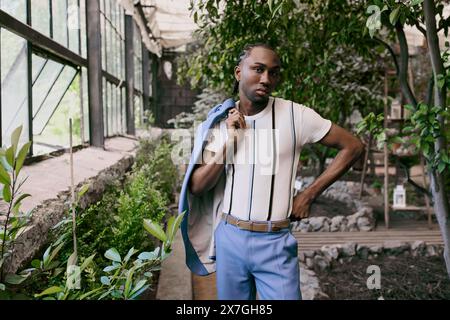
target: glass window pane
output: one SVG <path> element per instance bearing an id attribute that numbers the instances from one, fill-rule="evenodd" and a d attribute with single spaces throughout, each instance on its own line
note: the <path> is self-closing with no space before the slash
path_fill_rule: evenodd
<path id="1" fill-rule="evenodd" d="M 27 79 L 28 75 L 27 56 L 27 44 L 25 40 L 15 35 L 4 29 L 0 29 L 1 53 L 0 52 L 2 66 L 1 71 L 1 97 L 2 145 L 10 145 L 10 136 L 14 129 L 21 125 L 23 126 L 22 133 L 20 140 L 20 146 L 29 140 L 28 92 Z"/>
<path id="2" fill-rule="evenodd" d="M 50 36 L 50 10 L 49 1 L 45 0 L 39 1 L 31 1 L 31 24 L 33 28 L 38 31 L 47 36 Z"/>
<path id="3" fill-rule="evenodd" d="M 105 21 L 106 21 L 103 14 L 100 14 L 100 21 L 101 33 L 102 51 L 102 69 L 105 70 L 106 70 L 106 63 L 105 65 L 106 59 L 106 40 L 105 25 Z"/>
<path id="4" fill-rule="evenodd" d="M 43 69 L 33 84 L 33 116 L 34 118 L 41 108 L 44 103 L 45 98 L 49 95 L 52 87 L 57 80 L 64 66 L 64 65 L 51 60 L 48 60 Z M 36 59 L 33 54 L 33 62 Z"/>
<path id="5" fill-rule="evenodd" d="M 53 39 L 62 45 L 66 47 L 68 46 L 67 31 L 67 9 L 65 0 L 53 0 L 52 2 L 53 34 Z"/>
<path id="6" fill-rule="evenodd" d="M 35 82 L 37 78 L 41 73 L 42 72 L 47 61 L 47 59 L 42 58 L 39 56 L 33 54 L 32 57 L 32 79 L 33 83 Z"/>
<path id="7" fill-rule="evenodd" d="M 87 30 L 86 27 L 86 13 L 85 0 L 80 0 L 80 21 L 81 47 L 81 55 L 86 58 L 87 57 L 86 52 L 86 44 L 87 46 L 86 39 Z"/>
<path id="8" fill-rule="evenodd" d="M 34 155 L 46 153 L 70 146 L 70 134 L 69 119 L 72 118 L 73 138 L 73 145 L 75 146 L 81 144 L 81 111 L 79 107 L 80 106 L 79 75 L 72 82 L 70 86 L 59 103 L 56 109 L 41 134 L 33 136 L 34 146 L 33 153 Z"/>
<path id="9" fill-rule="evenodd" d="M 80 40 L 79 42 L 80 22 L 80 9 L 78 5 L 78 0 L 68 0 L 67 17 L 67 22 L 69 37 L 69 49 L 76 53 L 80 53 L 79 46 Z"/>
<path id="10" fill-rule="evenodd" d="M 73 68 L 68 66 L 64 66 L 64 68 L 59 76 L 57 80 L 51 89 L 48 95 L 45 99 L 41 107 L 37 113 L 33 118 L 33 134 L 37 135 L 41 134 L 43 130 L 52 116 L 58 106 L 66 91 L 71 84 L 76 74 L 76 70 Z M 35 90 L 33 85 L 33 95 Z"/>
<path id="11" fill-rule="evenodd" d="M 4 11 L 18 20 L 24 23 L 26 23 L 26 0 L 0 0 L 0 8 Z"/>

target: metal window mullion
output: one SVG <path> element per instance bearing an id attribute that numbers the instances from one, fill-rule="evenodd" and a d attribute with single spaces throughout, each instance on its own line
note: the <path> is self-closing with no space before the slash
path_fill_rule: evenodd
<path id="1" fill-rule="evenodd" d="M 66 21 L 66 44 L 67 48 L 70 48 L 69 43 L 69 28 L 68 13 L 69 3 L 68 5 L 68 0 L 65 1 L 66 5 L 65 9 L 66 13 L 65 15 Z"/>
<path id="2" fill-rule="evenodd" d="M 27 41 L 27 78 L 28 112 L 28 131 L 29 129 L 28 135 L 30 143 L 29 151 L 27 156 L 32 156 L 33 154 L 34 143 L 33 140 L 33 129 L 32 110 L 33 104 L 32 106 L 33 101 L 32 96 L 32 45 L 30 41 Z M 30 27 L 32 22 L 31 13 L 31 0 L 27 0 L 26 4 L 27 16 L 27 23 Z"/>
<path id="3" fill-rule="evenodd" d="M 2 68 L 1 67 L 2 56 L 1 54 L 2 50 L 1 39 L 2 28 L 0 28 L 0 147 L 2 147 L 3 146 L 2 141 L 2 89 L 1 72 Z"/>
<path id="4" fill-rule="evenodd" d="M 48 0 L 49 4 L 49 32 L 50 38 L 54 39 L 53 38 L 53 9 L 52 0 Z"/>

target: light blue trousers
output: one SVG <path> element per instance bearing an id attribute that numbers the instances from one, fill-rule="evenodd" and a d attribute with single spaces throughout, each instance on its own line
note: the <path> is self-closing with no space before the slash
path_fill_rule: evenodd
<path id="1" fill-rule="evenodd" d="M 299 270 L 297 241 L 287 228 L 276 232 L 254 232 L 241 229 L 222 220 L 215 231 L 216 254 L 216 270 L 217 292 L 219 300 L 255 300 L 257 291 L 260 300 L 301 300 L 299 277 Z"/>

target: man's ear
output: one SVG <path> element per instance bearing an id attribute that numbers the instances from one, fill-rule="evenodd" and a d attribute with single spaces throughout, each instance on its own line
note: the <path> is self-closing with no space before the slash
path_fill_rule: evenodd
<path id="1" fill-rule="evenodd" d="M 240 81 L 240 73 L 241 71 L 240 66 L 235 66 L 234 72 L 235 78 L 238 81 Z"/>

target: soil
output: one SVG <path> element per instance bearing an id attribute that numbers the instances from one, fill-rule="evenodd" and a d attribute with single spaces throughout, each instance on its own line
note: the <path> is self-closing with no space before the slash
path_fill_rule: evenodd
<path id="1" fill-rule="evenodd" d="M 393 256 L 381 255 L 371 260 L 365 260 L 358 258 L 354 258 L 350 261 L 342 264 L 338 262 L 333 262 L 332 267 L 328 270 L 317 272 L 321 288 L 329 297 L 329 299 L 338 300 L 373 300 L 377 299 L 394 300 L 425 300 L 450 299 L 450 282 L 449 277 L 446 271 L 443 257 L 413 257 L 409 255 Z M 370 265 L 376 265 L 380 267 L 381 277 L 381 289 L 368 289 L 367 284 L 367 280 L 374 272 L 367 273 L 367 267 Z"/>
<path id="2" fill-rule="evenodd" d="M 354 214 L 355 210 L 351 209 L 346 203 L 334 200 L 329 199 L 322 196 L 319 196 L 314 202 L 311 207 L 310 213 L 310 217 L 323 217 L 325 216 L 331 218 L 337 215 L 341 215 L 346 216 Z"/>

